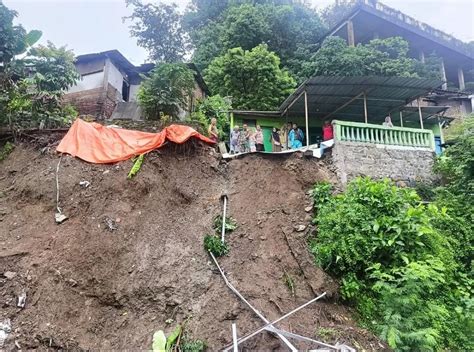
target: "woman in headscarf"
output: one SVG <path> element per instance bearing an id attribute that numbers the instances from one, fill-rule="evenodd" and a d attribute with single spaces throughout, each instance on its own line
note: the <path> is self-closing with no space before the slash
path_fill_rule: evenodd
<path id="1" fill-rule="evenodd" d="M 383 124 L 383 126 L 388 127 L 394 127 L 392 121 L 391 123 L 391 118 L 390 116 L 386 116 L 385 121 Z"/>
<path id="2" fill-rule="evenodd" d="M 272 152 L 280 152 L 282 149 L 280 134 L 278 130 L 274 127 L 272 130 L 271 138 L 272 146 Z"/>

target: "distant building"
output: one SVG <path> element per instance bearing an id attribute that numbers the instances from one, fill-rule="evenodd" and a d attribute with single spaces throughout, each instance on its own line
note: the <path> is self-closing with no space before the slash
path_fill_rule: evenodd
<path id="1" fill-rule="evenodd" d="M 155 64 L 146 64 L 139 66 L 135 66 L 130 62 L 116 49 L 104 52 L 81 55 L 76 58 L 75 66 L 82 78 L 66 92 L 64 98 L 65 102 L 75 106 L 80 115 L 92 115 L 99 119 L 111 118 L 116 110 L 120 118 L 141 119 L 140 111 L 136 103 L 138 89 L 142 79 L 141 74 L 146 74 L 154 68 Z M 194 71 L 196 84 L 187 109 L 180 113 L 181 119 L 195 109 L 196 100 L 204 98 L 210 93 L 201 75 L 195 65 L 191 63 L 187 66 Z M 130 113 L 125 117 L 124 113 Z"/>
<path id="2" fill-rule="evenodd" d="M 329 31 L 327 36 L 338 36 L 347 40 L 348 44 L 353 46 L 359 43 L 366 43 L 373 39 L 399 36 L 407 40 L 410 46 L 410 55 L 424 62 L 426 57 L 433 53 L 442 59 L 441 73 L 444 84 L 424 99 L 423 106 L 430 106 L 447 105 L 452 107 L 446 112 L 446 116 L 457 117 L 471 113 L 473 109 L 473 93 L 471 92 L 474 87 L 474 48 L 450 35 L 445 33 L 415 19 L 399 11 L 374 0 L 359 0 L 350 13 L 338 24 Z"/>

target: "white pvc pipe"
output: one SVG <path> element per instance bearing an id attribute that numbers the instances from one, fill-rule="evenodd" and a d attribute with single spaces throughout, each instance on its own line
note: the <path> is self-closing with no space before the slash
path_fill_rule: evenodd
<path id="1" fill-rule="evenodd" d="M 219 265 L 214 255 L 210 252 L 209 253 L 210 255 L 217 267 L 227 286 L 244 302 L 247 306 L 253 310 L 255 314 L 259 316 L 260 319 L 266 323 L 265 327 L 269 325 L 269 321 L 255 308 L 243 297 L 240 293 L 228 280 L 223 271 Z M 291 351 L 296 352 L 298 351 L 285 337 L 277 333 L 277 336 L 289 347 Z M 231 347 L 224 350 L 225 351 L 229 351 L 232 347 L 231 345 Z"/>
<path id="2" fill-rule="evenodd" d="M 227 197 L 228 196 L 224 195 L 223 200 L 223 212 L 222 223 L 221 240 L 223 244 L 225 241 L 225 229 L 226 213 Z"/>
<path id="3" fill-rule="evenodd" d="M 233 345 L 233 350 L 234 352 L 238 352 L 237 334 L 237 330 L 236 325 L 235 323 L 232 323 L 232 327 Z"/>
<path id="4" fill-rule="evenodd" d="M 261 332 L 265 330 L 269 327 L 273 327 L 273 325 L 288 317 L 290 315 L 304 308 L 310 304 L 318 300 L 326 295 L 326 291 L 324 293 L 315 298 L 311 300 L 299 307 L 279 318 L 272 322 L 267 323 L 267 324 L 260 328 L 256 331 L 238 340 L 239 344 L 251 338 Z M 277 333 L 280 338 L 281 335 Z M 227 352 L 228 349 L 223 350 Z"/>

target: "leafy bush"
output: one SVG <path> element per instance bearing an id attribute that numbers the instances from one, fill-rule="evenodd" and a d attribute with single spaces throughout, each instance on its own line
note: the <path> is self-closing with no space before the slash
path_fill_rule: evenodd
<path id="1" fill-rule="evenodd" d="M 226 233 L 234 231 L 237 227 L 237 222 L 231 217 L 226 217 L 225 225 L 225 229 Z M 216 233 L 220 234 L 222 230 L 222 217 L 223 216 L 219 215 L 215 217 L 214 221 L 214 225 L 213 229 L 217 232 Z"/>
<path id="2" fill-rule="evenodd" d="M 449 232 L 441 229 L 438 224 L 449 224 L 452 219 L 445 208 L 440 209 L 433 204 L 423 205 L 414 190 L 397 188 L 389 181 L 373 181 L 368 178 L 359 178 L 350 183 L 345 193 L 327 198 L 326 185 L 315 185 L 312 196 L 322 200 L 317 212 L 318 235 L 310 243 L 311 250 L 315 255 L 317 263 L 341 280 L 341 296 L 356 306 L 361 322 L 376 332 L 393 348 L 400 351 L 429 351 L 450 348 L 456 349 L 474 347 L 469 339 L 469 326 L 472 327 L 472 280 L 468 276 L 458 272 L 463 266 L 456 261 L 456 255 Z"/>
<path id="3" fill-rule="evenodd" d="M 0 149 L 0 161 L 2 161 L 7 158 L 8 155 L 12 152 L 14 148 L 14 144 L 10 143 L 11 142 L 6 142 L 4 146 Z"/>
<path id="4" fill-rule="evenodd" d="M 205 249 L 213 254 L 217 257 L 219 257 L 225 255 L 229 252 L 229 249 L 226 243 L 222 243 L 221 239 L 219 237 L 210 235 L 206 235 L 204 239 L 204 247 Z"/>
<path id="5" fill-rule="evenodd" d="M 317 210 L 331 199 L 332 191 L 332 185 L 330 182 L 324 181 L 316 184 L 311 191 L 311 195 L 313 199 L 314 203 L 314 208 Z"/>
<path id="6" fill-rule="evenodd" d="M 205 342 L 201 340 L 195 339 L 197 340 L 191 340 L 185 339 L 180 345 L 181 352 L 201 352 L 205 351 L 206 347 L 207 347 Z"/>

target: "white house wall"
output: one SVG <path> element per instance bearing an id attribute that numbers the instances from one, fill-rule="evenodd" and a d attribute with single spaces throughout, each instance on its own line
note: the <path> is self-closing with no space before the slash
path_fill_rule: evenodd
<path id="1" fill-rule="evenodd" d="M 137 101 L 137 96 L 140 85 L 130 85 L 129 96 L 129 101 L 133 102 Z"/>
<path id="2" fill-rule="evenodd" d="M 104 71 L 89 74 L 81 77 L 81 78 L 75 85 L 68 89 L 68 93 L 73 93 L 102 87 L 103 86 L 104 76 Z"/>
<path id="3" fill-rule="evenodd" d="M 108 72 L 108 82 L 115 88 L 120 92 L 122 92 L 123 80 L 123 76 L 122 74 L 116 66 L 109 60 L 107 60 Z"/>

